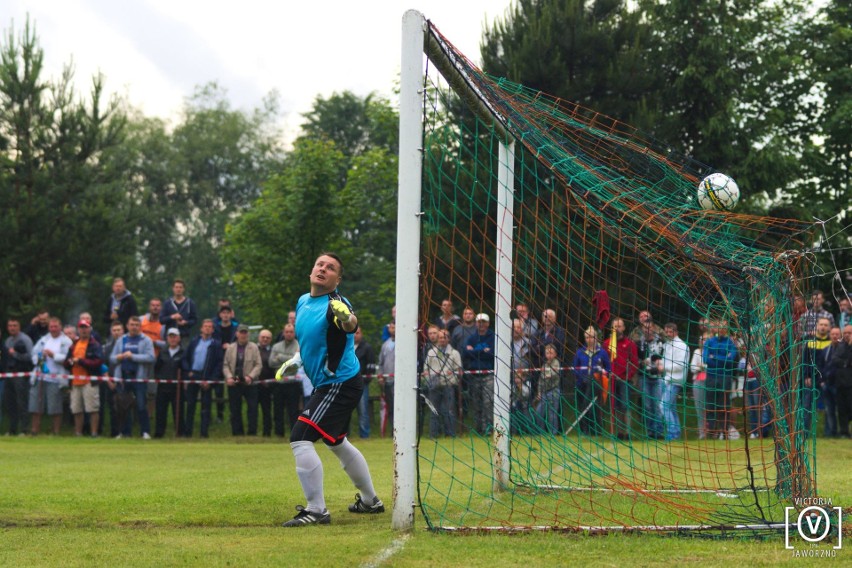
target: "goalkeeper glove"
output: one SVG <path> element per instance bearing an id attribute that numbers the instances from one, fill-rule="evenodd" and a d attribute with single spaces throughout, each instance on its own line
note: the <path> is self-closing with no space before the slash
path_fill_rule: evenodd
<path id="1" fill-rule="evenodd" d="M 284 362 L 278 370 L 275 375 L 275 379 L 279 381 L 289 372 L 296 370 L 302 363 L 300 353 L 296 353 L 294 357 Z"/>
<path id="2" fill-rule="evenodd" d="M 333 313 L 337 320 L 342 323 L 348 322 L 350 317 L 352 313 L 347 305 L 343 301 L 339 300 L 331 300 L 330 305 Z"/>

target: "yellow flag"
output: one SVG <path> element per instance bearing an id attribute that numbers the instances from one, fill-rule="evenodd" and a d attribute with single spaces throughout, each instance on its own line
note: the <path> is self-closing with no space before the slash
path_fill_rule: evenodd
<path id="1" fill-rule="evenodd" d="M 611 362 L 615 361 L 617 354 L 617 333 L 613 328 L 610 339 L 609 352 Z"/>

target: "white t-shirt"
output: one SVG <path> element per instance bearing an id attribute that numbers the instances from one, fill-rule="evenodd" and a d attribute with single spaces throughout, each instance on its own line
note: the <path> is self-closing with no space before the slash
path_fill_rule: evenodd
<path id="1" fill-rule="evenodd" d="M 52 374 L 63 374 L 67 373 L 63 365 L 72 342 L 64 333 L 60 333 L 56 338 L 49 334 L 42 337 L 36 344 L 33 349 L 33 363 L 38 366 L 38 361 L 40 357 L 45 349 L 53 351 L 54 357 L 44 357 L 44 368 L 38 370 Z M 63 385 L 67 385 L 67 379 L 58 378 L 58 377 L 44 376 L 43 381 L 48 382 L 57 383 Z"/>

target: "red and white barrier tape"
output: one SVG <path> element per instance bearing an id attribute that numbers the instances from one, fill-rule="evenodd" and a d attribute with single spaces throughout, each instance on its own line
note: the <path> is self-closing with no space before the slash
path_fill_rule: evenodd
<path id="1" fill-rule="evenodd" d="M 36 378 L 45 378 L 92 381 L 97 382 L 126 382 L 130 383 L 139 382 L 162 384 L 174 384 L 181 383 L 186 384 L 220 382 L 225 382 L 225 379 L 210 380 L 188 379 L 177 380 L 173 379 L 127 379 L 105 375 L 94 376 L 50 373 L 37 373 Z M 0 379 L 22 377 L 29 378 L 33 376 L 33 372 L 8 372 L 0 374 Z M 494 374 L 494 370 L 476 370 L 466 371 L 462 370 L 462 374 L 469 375 L 481 375 Z M 272 379 L 252 381 L 252 384 L 293 382 L 292 375 L 290 378 L 279 381 Z M 372 374 L 362 375 L 364 379 L 381 378 L 393 378 L 396 374 L 390 373 L 388 374 Z M 588 367 L 561 367 L 560 371 L 571 370 L 569 371 L 588 370 Z M 543 368 L 521 368 L 514 371 L 527 372 L 541 371 Z"/>
<path id="2" fill-rule="evenodd" d="M 225 383 L 224 379 L 209 380 L 191 379 L 183 379 L 179 380 L 173 379 L 127 379 L 105 375 L 101 376 L 78 375 L 47 373 L 37 373 L 36 379 L 50 378 L 57 379 L 82 380 L 96 382 L 135 383 L 170 384 L 182 384 Z M 32 372 L 17 372 L 13 373 L 0 373 L 0 379 L 7 378 L 24 377 L 29 378 L 33 376 Z M 264 381 L 254 380 L 252 384 L 294 382 L 285 380 L 279 381 L 273 379 L 269 379 Z"/>

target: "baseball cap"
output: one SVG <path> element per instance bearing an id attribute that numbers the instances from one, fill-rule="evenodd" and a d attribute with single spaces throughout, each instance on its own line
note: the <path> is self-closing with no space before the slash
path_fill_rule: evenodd
<path id="1" fill-rule="evenodd" d="M 82 319 L 78 321 L 77 326 L 80 327 L 91 327 L 91 325 L 89 321 L 84 319 Z"/>
<path id="2" fill-rule="evenodd" d="M 490 322 L 490 319 L 488 315 L 484 313 L 481 313 L 476 315 L 475 321 L 483 321 Z"/>
<path id="3" fill-rule="evenodd" d="M 167 332 L 167 335 L 180 335 L 180 331 L 176 328 L 169 328 Z"/>
<path id="4" fill-rule="evenodd" d="M 245 324 L 241 324 L 237 326 L 237 332 L 243 332 L 243 331 L 247 332 L 249 331 L 249 327 Z"/>

